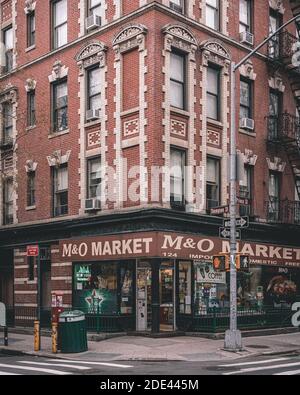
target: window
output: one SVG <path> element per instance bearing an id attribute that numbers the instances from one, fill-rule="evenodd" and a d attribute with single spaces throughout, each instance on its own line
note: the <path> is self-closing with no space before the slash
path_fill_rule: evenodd
<path id="1" fill-rule="evenodd" d="M 282 19 L 281 15 L 277 12 L 271 9 L 270 10 L 269 27 L 269 31 L 270 35 L 276 32 L 281 25 Z M 275 59 L 279 58 L 280 52 L 280 44 L 279 35 L 275 35 L 270 41 L 268 45 L 269 45 L 269 55 L 270 57 Z"/>
<path id="2" fill-rule="evenodd" d="M 99 157 L 88 160 L 88 164 L 88 199 L 101 198 L 101 159 L 102 158 Z"/>
<path id="3" fill-rule="evenodd" d="M 27 93 L 27 126 L 30 127 L 35 126 L 36 122 L 36 118 L 35 99 L 35 91 L 31 91 Z"/>
<path id="4" fill-rule="evenodd" d="M 68 128 L 68 94 L 67 81 L 57 83 L 53 84 L 53 130 L 56 132 L 62 131 Z"/>
<path id="5" fill-rule="evenodd" d="M 27 47 L 31 47 L 35 45 L 35 29 L 36 31 L 35 22 L 35 12 L 33 11 L 27 15 Z"/>
<path id="6" fill-rule="evenodd" d="M 248 80 L 245 80 L 241 79 L 240 84 L 240 119 L 247 118 L 251 119 L 253 118 L 252 103 L 252 82 Z"/>
<path id="7" fill-rule="evenodd" d="M 220 30 L 220 14 L 219 9 L 220 7 L 219 0 L 206 0 L 206 25 L 211 28 L 215 30 Z"/>
<path id="8" fill-rule="evenodd" d="M 279 137 L 280 127 L 280 116 L 282 109 L 282 96 L 281 92 L 273 90 L 270 90 L 270 94 L 269 115 L 269 139 L 273 140 Z"/>
<path id="9" fill-rule="evenodd" d="M 101 107 L 101 89 L 100 68 L 99 67 L 88 70 L 87 74 L 88 80 L 88 110 L 99 110 Z"/>
<path id="10" fill-rule="evenodd" d="M 35 204 L 35 172 L 33 171 L 27 173 L 27 206 L 30 207 L 34 206 Z"/>
<path id="11" fill-rule="evenodd" d="M 211 119 L 218 120 L 219 122 L 220 118 L 220 70 L 212 67 L 208 67 L 207 86 L 207 117 Z"/>
<path id="12" fill-rule="evenodd" d="M 248 200 L 248 204 L 240 204 L 240 214 L 241 216 L 252 215 L 253 199 L 253 191 L 254 179 L 253 172 L 254 168 L 253 166 L 245 165 L 245 174 L 244 179 L 240 186 L 239 197 L 240 197 L 242 201 L 243 199 Z"/>
<path id="13" fill-rule="evenodd" d="M 191 314 L 192 312 L 191 304 L 192 298 L 192 287 L 191 280 L 192 266 L 191 262 L 180 261 L 179 264 L 179 282 L 178 286 L 179 290 L 179 313 L 182 314 Z"/>
<path id="14" fill-rule="evenodd" d="M 170 202 L 172 208 L 185 208 L 185 174 L 186 156 L 186 152 L 178 149 L 172 148 L 171 151 L 171 162 L 170 185 Z"/>
<path id="15" fill-rule="evenodd" d="M 54 216 L 59 216 L 68 214 L 68 166 L 61 166 L 61 167 L 53 169 L 53 177 L 54 189 L 53 187 L 54 194 L 53 198 L 54 204 Z"/>
<path id="16" fill-rule="evenodd" d="M 272 221 L 277 221 L 279 220 L 280 212 L 280 178 L 279 173 L 274 172 L 270 172 L 269 177 L 269 204 L 268 215 L 268 219 Z"/>
<path id="17" fill-rule="evenodd" d="M 28 280 L 30 281 L 34 281 L 34 269 L 35 261 L 35 257 L 27 257 L 28 267 Z"/>
<path id="18" fill-rule="evenodd" d="M 170 0 L 170 8 L 177 12 L 182 13 L 184 13 L 184 0 Z"/>
<path id="19" fill-rule="evenodd" d="M 170 80 L 171 90 L 170 94 L 171 100 L 171 106 L 182 109 L 186 108 L 185 107 L 185 85 L 186 81 L 185 72 L 185 56 L 176 52 L 171 52 L 171 75 Z"/>
<path id="20" fill-rule="evenodd" d="M 3 39 L 5 50 L 5 65 L 4 70 L 5 72 L 9 72 L 12 70 L 13 66 L 13 30 L 11 26 L 3 31 Z"/>
<path id="21" fill-rule="evenodd" d="M 88 13 L 91 17 L 91 15 L 96 15 L 101 17 L 102 13 L 102 4 L 100 3 L 104 0 L 88 0 Z"/>
<path id="22" fill-rule="evenodd" d="M 52 10 L 53 26 L 53 48 L 55 49 L 67 44 L 67 0 L 61 0 L 53 2 Z"/>
<path id="23" fill-rule="evenodd" d="M 251 22 L 252 6 L 252 0 L 240 0 L 240 33 L 245 32 L 251 32 L 252 30 Z"/>
<path id="24" fill-rule="evenodd" d="M 10 178 L 4 181 L 3 200 L 4 213 L 3 218 L 3 223 L 4 225 L 8 225 L 13 223 L 13 180 Z"/>
<path id="25" fill-rule="evenodd" d="M 206 188 L 207 198 L 207 208 L 208 212 L 209 212 L 211 208 L 218 207 L 220 204 L 220 160 L 213 158 L 208 158 L 207 161 L 207 184 Z"/>
<path id="26" fill-rule="evenodd" d="M 7 144 L 12 142 L 13 134 L 13 116 L 12 111 L 13 113 L 12 104 L 10 103 L 4 103 L 2 107 L 3 120 L 3 124 L 2 139 L 4 144 Z"/>

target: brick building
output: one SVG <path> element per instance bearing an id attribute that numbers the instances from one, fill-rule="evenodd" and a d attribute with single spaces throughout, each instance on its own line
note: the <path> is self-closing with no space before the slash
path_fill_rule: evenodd
<path id="1" fill-rule="evenodd" d="M 52 295 L 61 294 L 64 308 L 85 308 L 92 323 L 93 314 L 100 314 L 103 329 L 110 330 L 130 329 L 137 330 L 203 329 L 213 307 L 228 307 L 228 280 L 225 274 L 216 275 L 211 266 L 212 256 L 228 250 L 228 243 L 218 237 L 229 200 L 228 179 L 228 160 L 230 117 L 230 63 L 238 61 L 280 25 L 299 12 L 300 1 L 204 0 L 55 0 L 48 2 L 37 0 L 0 0 L 1 35 L 0 118 L 1 133 L 0 226 L 0 297 L 9 307 L 16 324 L 24 325 L 34 319 L 37 302 L 37 283 L 41 283 L 40 303 L 45 321 L 49 318 Z M 240 214 L 250 216 L 251 226 L 243 232 L 239 251 L 251 257 L 251 276 L 239 275 L 239 306 L 248 309 L 264 305 L 288 307 L 300 292 L 300 157 L 299 138 L 300 76 L 297 59 L 299 25 L 291 24 L 248 63 L 240 68 L 236 94 L 238 98 L 239 200 Z M 27 245 L 40 246 L 40 280 L 37 275 L 38 259 L 26 256 Z"/>

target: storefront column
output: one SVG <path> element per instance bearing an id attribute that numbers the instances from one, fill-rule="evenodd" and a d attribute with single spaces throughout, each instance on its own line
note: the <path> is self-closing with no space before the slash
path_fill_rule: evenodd
<path id="1" fill-rule="evenodd" d="M 159 273 L 161 261 L 160 259 L 154 259 L 151 261 L 152 271 L 152 333 L 159 333 L 160 331 L 160 307 L 159 286 Z"/>

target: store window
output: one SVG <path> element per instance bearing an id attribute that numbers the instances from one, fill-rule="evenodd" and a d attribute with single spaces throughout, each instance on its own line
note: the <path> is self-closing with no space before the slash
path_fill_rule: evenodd
<path id="1" fill-rule="evenodd" d="M 83 264 L 76 264 L 74 268 L 74 298 L 73 307 L 81 310 L 88 314 L 116 315 L 117 314 L 133 314 L 133 272 L 134 270 L 132 262 L 98 262 L 100 263 Z"/>
<path id="2" fill-rule="evenodd" d="M 191 283 L 191 262 L 179 262 L 179 313 L 182 314 L 192 314 L 191 307 L 192 290 Z"/>
<path id="3" fill-rule="evenodd" d="M 211 262 L 194 261 L 195 285 L 194 294 L 194 309 L 195 315 L 206 315 L 212 312 L 214 308 L 225 307 L 230 307 L 228 288 L 226 284 L 226 272 L 215 272 Z"/>

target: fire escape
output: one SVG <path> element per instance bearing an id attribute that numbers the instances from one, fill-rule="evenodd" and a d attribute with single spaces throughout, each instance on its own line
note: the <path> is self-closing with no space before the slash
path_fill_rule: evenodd
<path id="1" fill-rule="evenodd" d="M 287 31 L 282 31 L 270 42 L 268 50 L 268 57 L 270 69 L 273 73 L 279 70 L 286 72 L 294 95 L 298 112 L 298 116 L 285 112 L 268 116 L 268 149 L 275 149 L 277 153 L 281 150 L 285 150 L 292 172 L 294 179 L 297 193 L 300 201 L 300 97 L 300 42 L 298 38 Z M 267 201 L 268 220 L 272 222 L 293 223 L 300 224 L 300 202 L 280 201 Z M 292 10 L 295 16 L 300 14 L 300 0 L 290 0 Z M 297 21 L 297 29 L 300 38 L 300 22 Z"/>

